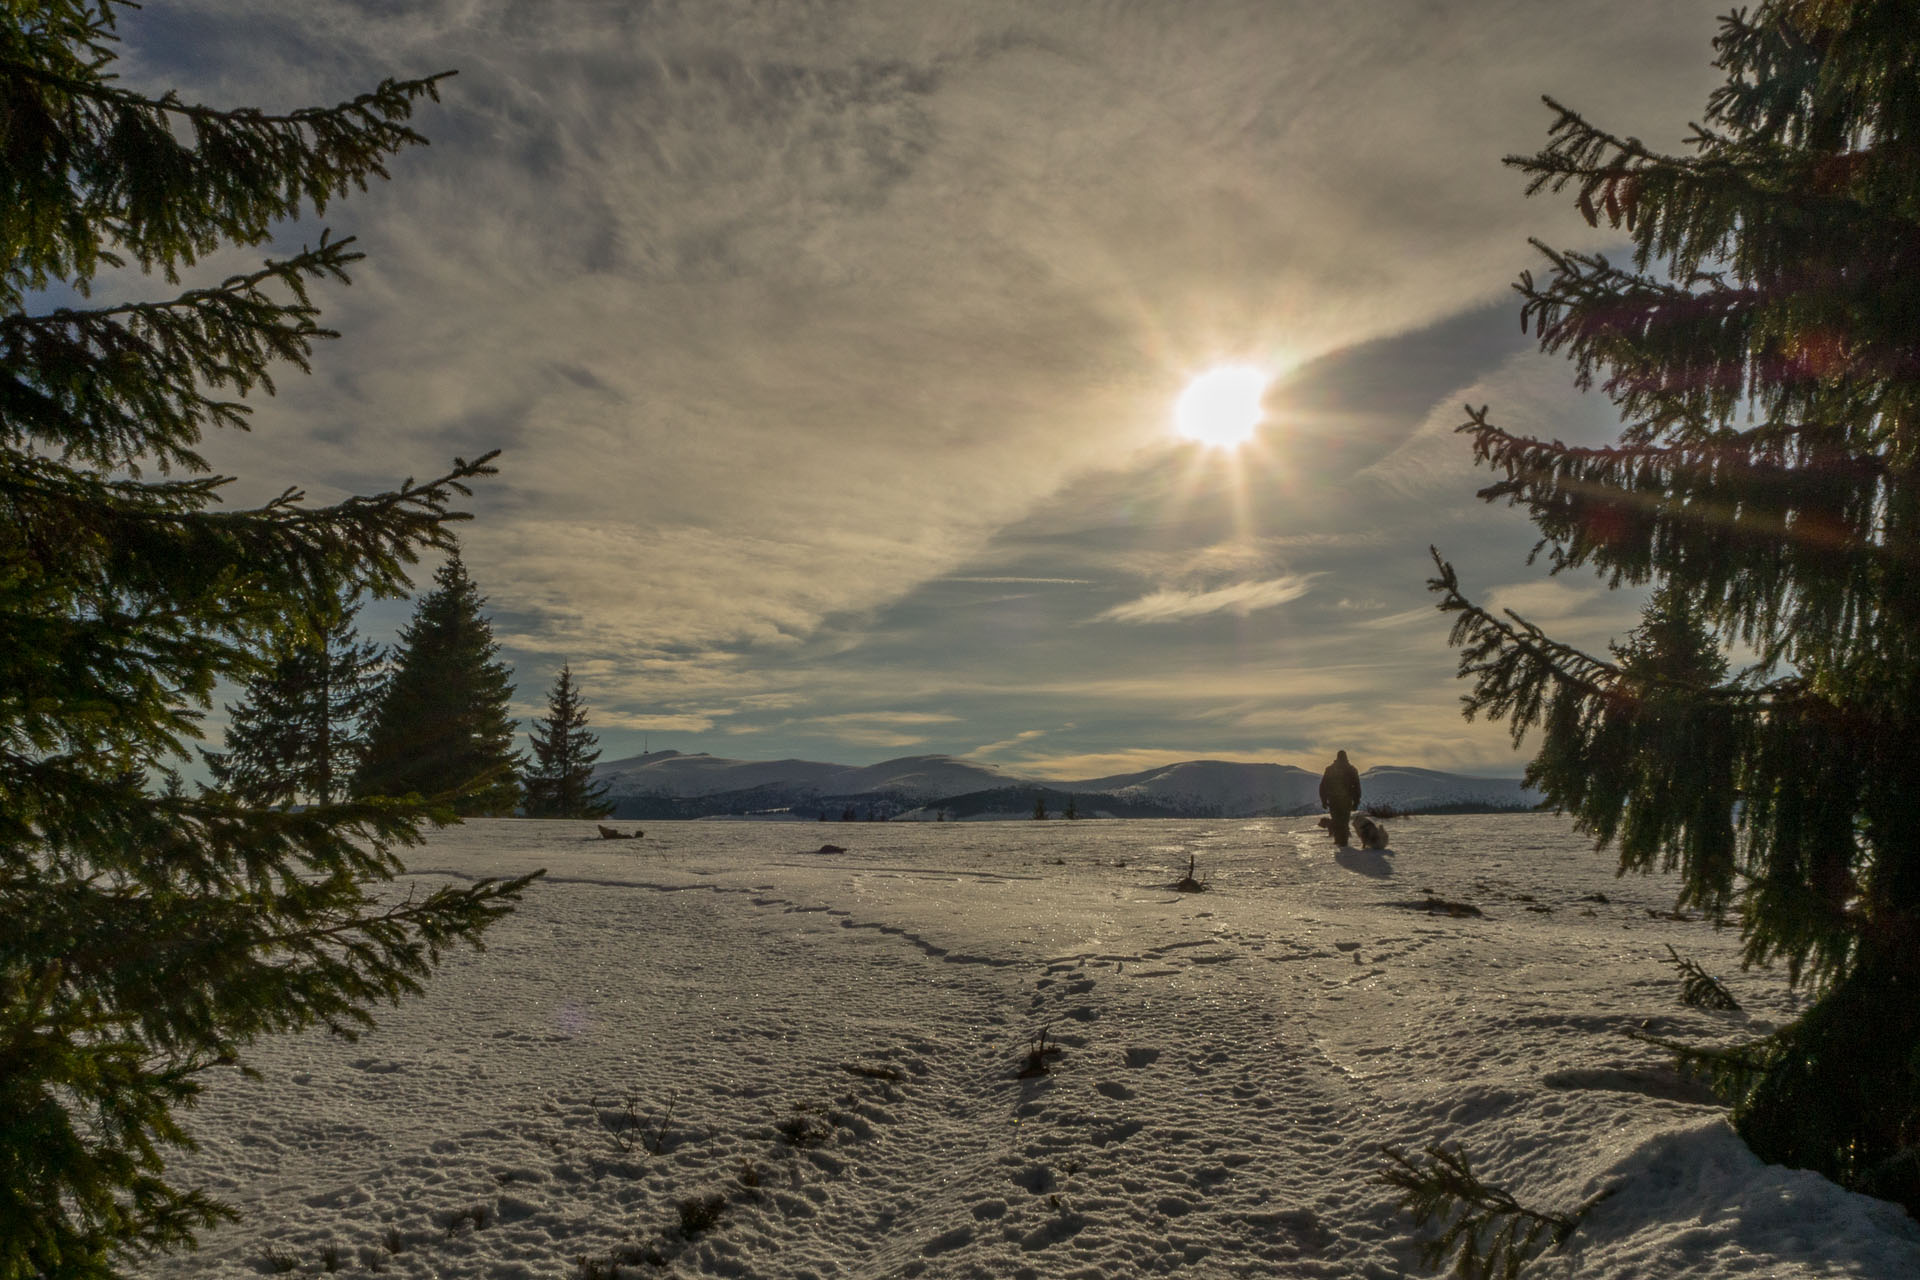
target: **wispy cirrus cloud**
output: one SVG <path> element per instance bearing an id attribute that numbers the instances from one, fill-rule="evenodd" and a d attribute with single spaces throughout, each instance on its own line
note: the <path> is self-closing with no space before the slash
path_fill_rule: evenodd
<path id="1" fill-rule="evenodd" d="M 1448 430 L 1463 395 L 1513 401 L 1503 421 L 1559 434 L 1565 371 L 1524 372 L 1507 316 L 1498 343 L 1455 321 L 1503 294 L 1532 233 L 1575 248 L 1603 241 L 1563 204 L 1525 201 L 1499 157 L 1540 143 L 1547 90 L 1621 133 L 1676 141 L 1716 78 L 1707 62 L 1717 0 L 1471 0 L 1450 6 L 1227 0 L 1181 5 L 965 0 L 914 6 L 876 0 L 422 0 L 404 5 L 175 0 L 125 16 L 130 84 L 271 109 L 335 101 L 388 75 L 460 68 L 416 122 L 435 144 L 395 159 L 393 180 L 328 212 L 369 254 L 350 291 L 321 290 L 324 322 L 345 334 L 258 412 L 255 434 L 212 441 L 209 456 L 262 494 L 296 481 L 317 495 L 363 492 L 499 445 L 503 474 L 477 489 L 465 547 L 527 701 L 570 660 L 614 753 L 644 732 L 730 733 L 742 753 L 774 757 L 836 739 L 863 756 L 921 735 L 930 745 L 1015 741 L 1043 699 L 1063 752 L 1164 738 L 1143 718 L 1181 704 L 1141 695 L 1131 722 L 1103 718 L 1075 687 L 1250 687 L 1281 699 L 1302 664 L 1402 660 L 1399 630 L 1366 621 L 1415 608 L 1429 540 L 1466 560 L 1512 530 L 1475 510 L 1464 449 Z M 1295 370 L 1271 394 L 1269 428 L 1220 485 L 1187 482 L 1213 465 L 1163 445 L 1172 398 L 1198 368 L 1229 357 Z M 1438 639 L 1408 681 L 1444 684 L 1452 663 Z M 1335 614 L 1315 574 L 1380 604 Z M 871 706 L 956 720 L 834 719 Z M 1225 649 L 1220 627 L 1154 624 L 1256 617 Z M 1283 750 L 1290 738 L 1269 734 L 1206 745 Z M 1499 727 L 1475 727 L 1488 752 L 1507 750 Z"/>
<path id="2" fill-rule="evenodd" d="M 1002 740 L 978 746 L 960 753 L 962 759 L 983 759 L 1005 753 L 1047 736 L 1049 731 L 1036 729 L 1022 731 Z"/>
<path id="3" fill-rule="evenodd" d="M 619 711 L 593 713 L 593 723 L 596 728 L 614 728 L 655 733 L 702 733 L 714 729 L 721 721 L 724 715 L 698 714 L 650 714 Z"/>
<path id="4" fill-rule="evenodd" d="M 1009 585 L 1090 585 L 1093 580 L 1085 578 L 964 575 L 949 575 L 947 581 L 958 583 Z"/>
<path id="5" fill-rule="evenodd" d="M 1248 581 L 1205 590 L 1164 589 L 1113 607 L 1100 614 L 1093 620 L 1148 624 L 1176 622 L 1223 612 L 1243 616 L 1299 599 L 1309 591 L 1312 575 L 1296 575 L 1264 580 Z"/>

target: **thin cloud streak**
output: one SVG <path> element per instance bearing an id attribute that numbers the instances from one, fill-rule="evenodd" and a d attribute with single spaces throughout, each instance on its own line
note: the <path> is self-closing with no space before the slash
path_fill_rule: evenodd
<path id="1" fill-rule="evenodd" d="M 1165 589 L 1103 611 L 1095 620 L 1134 623 L 1169 623 L 1224 612 L 1244 617 L 1256 611 L 1273 608 L 1304 596 L 1310 588 L 1311 575 L 1239 583 L 1210 590 L 1193 592 Z"/>
<path id="2" fill-rule="evenodd" d="M 1090 585 L 1093 580 L 1084 578 L 1001 576 L 950 576 L 945 580 L 957 583 L 1002 584 L 1065 585 Z"/>

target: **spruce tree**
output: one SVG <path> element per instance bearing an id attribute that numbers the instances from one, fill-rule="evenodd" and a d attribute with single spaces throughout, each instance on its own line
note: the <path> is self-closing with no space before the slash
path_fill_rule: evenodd
<path id="1" fill-rule="evenodd" d="M 586 729 L 587 710 L 571 677 L 570 666 L 565 664 L 550 693 L 547 717 L 536 723 L 529 735 L 533 758 L 523 780 L 523 812 L 529 818 L 600 818 L 612 813 L 613 805 L 606 800 L 607 783 L 593 781 L 593 766 L 599 755 L 596 736 Z"/>
<path id="2" fill-rule="evenodd" d="M 514 690 L 483 609 L 486 602 L 466 570 L 456 546 L 434 576 L 434 588 L 418 601 L 413 618 L 401 632 L 392 670 L 373 715 L 363 762 L 352 784 L 356 795 L 419 796 L 444 799 L 462 816 L 510 814 L 519 802 L 518 755 L 512 748 L 515 724 L 508 711 Z"/>
<path id="3" fill-rule="evenodd" d="M 216 785 L 244 803 L 257 806 L 286 805 L 308 800 L 327 805 L 345 794 L 345 785 L 359 765 L 363 746 L 362 725 L 380 691 L 383 650 L 378 644 L 359 640 L 354 624 L 359 604 L 343 606 L 332 620 L 313 620 L 305 630 L 290 637 L 268 668 L 248 680 L 241 702 L 226 706 L 230 719 L 224 752 L 201 750 Z"/>
<path id="4" fill-rule="evenodd" d="M 219 680 L 247 681 L 298 626 L 357 593 L 398 594 L 420 549 L 445 543 L 465 481 L 491 472 L 487 457 L 377 496 L 312 507 L 293 489 L 254 509 L 211 510 L 225 485 L 196 452 L 207 429 L 245 425 L 248 392 L 269 391 L 276 362 L 304 370 L 321 329 L 309 287 L 344 274 L 358 255 L 332 237 L 245 274 L 155 300 L 35 310 L 49 294 L 78 302 L 109 271 L 120 294 L 156 275 L 169 285 L 208 254 L 267 243 L 280 220 L 314 213 L 384 172 L 385 160 L 420 139 L 406 121 L 437 79 L 391 82 L 340 106 L 281 114 L 210 108 L 137 92 L 115 79 L 114 0 L 25 0 L 0 11 L 0 501 L 0 1277 L 112 1277 L 152 1253 L 180 1248 L 231 1211 L 168 1175 L 169 1153 L 191 1143 L 176 1114 L 262 1035 L 325 1025 L 352 1036 L 377 1004 L 417 990 L 450 945 L 475 941 L 527 883 L 489 880 L 395 903 L 385 890 L 425 822 L 451 813 L 385 801 L 314 806 L 298 813 L 250 807 L 217 790 L 190 795 L 174 773 Z"/>
<path id="5" fill-rule="evenodd" d="M 1795 1023 L 1736 1052 L 1685 1055 L 1712 1072 L 1734 1105 L 1734 1124 L 1757 1153 L 1920 1208 L 1920 362 L 1914 358 L 1920 279 L 1920 37 L 1911 0 L 1770 1 L 1722 20 L 1716 65 L 1726 74 L 1682 155 L 1609 133 L 1559 105 L 1547 147 L 1509 161 L 1533 177 L 1528 191 L 1570 192 L 1589 222 L 1621 230 L 1633 243 L 1631 263 L 1544 247 L 1545 276 L 1521 275 L 1522 316 L 1545 350 L 1569 357 L 1582 387 L 1600 386 L 1621 413 L 1622 439 L 1608 448 L 1575 448 L 1499 428 L 1484 407 L 1461 426 L 1496 477 L 1481 496 L 1526 507 L 1552 570 L 1594 569 L 1609 582 L 1658 588 L 1645 624 L 1611 661 L 1573 650 L 1522 619 L 1476 608 L 1436 551 L 1441 608 L 1453 613 L 1469 716 L 1483 711 L 1541 739 L 1529 777 L 1603 842 L 1618 839 L 1622 869 L 1677 868 L 1686 905 L 1738 909 L 1747 964 L 1779 963 L 1814 999 Z M 1759 656 L 1752 668 L 1729 675 L 1719 653 L 1735 641 Z"/>

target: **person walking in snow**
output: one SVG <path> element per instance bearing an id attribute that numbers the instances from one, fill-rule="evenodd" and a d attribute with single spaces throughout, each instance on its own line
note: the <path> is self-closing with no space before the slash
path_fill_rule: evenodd
<path id="1" fill-rule="evenodd" d="M 1350 841 L 1350 819 L 1361 798 L 1361 786 L 1358 771 L 1349 761 L 1345 750 L 1339 750 L 1335 759 L 1323 773 L 1319 786 L 1319 800 L 1328 810 L 1330 831 L 1336 844 L 1346 848 Z"/>

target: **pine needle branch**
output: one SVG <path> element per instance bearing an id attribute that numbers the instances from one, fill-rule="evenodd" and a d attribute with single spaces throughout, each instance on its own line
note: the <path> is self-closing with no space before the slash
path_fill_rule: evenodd
<path id="1" fill-rule="evenodd" d="M 1694 1045 L 1630 1029 L 1625 1032 L 1632 1039 L 1666 1050 L 1674 1055 L 1675 1065 L 1683 1076 L 1704 1083 L 1720 1101 L 1732 1106 L 1739 1106 L 1779 1053 L 1778 1035 L 1769 1036 L 1723 1048 Z"/>
<path id="2" fill-rule="evenodd" d="M 1739 1011 L 1741 1007 L 1737 1000 L 1718 979 L 1708 972 L 1694 959 L 1681 957 L 1670 943 L 1665 945 L 1672 962 L 1683 978 L 1682 1002 L 1689 1006 L 1721 1011 Z"/>
<path id="3" fill-rule="evenodd" d="M 1451 1275 L 1461 1280 L 1514 1280 L 1531 1260 L 1548 1249 L 1563 1249 L 1592 1208 L 1612 1192 L 1611 1188 L 1591 1198 L 1570 1213 L 1555 1213 L 1525 1206 L 1504 1189 L 1485 1182 L 1474 1171 L 1464 1150 L 1435 1143 L 1425 1147 L 1426 1162 L 1390 1146 L 1382 1149 L 1392 1164 L 1378 1174 L 1380 1180 L 1400 1190 L 1400 1203 L 1411 1212 L 1418 1227 L 1440 1224 L 1441 1234 L 1421 1244 L 1422 1262 L 1436 1272 L 1452 1257 Z"/>

